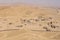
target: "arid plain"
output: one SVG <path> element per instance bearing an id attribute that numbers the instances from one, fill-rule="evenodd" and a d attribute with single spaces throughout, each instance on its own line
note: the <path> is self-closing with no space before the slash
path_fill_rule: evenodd
<path id="1" fill-rule="evenodd" d="M 45 7 L 32 6 L 26 5 L 17 5 L 13 6 L 0 6 L 0 40 L 60 40 L 60 9 L 58 8 L 57 8 L 47 7 L 49 8 Z M 50 23 L 52 24 L 49 24 Z"/>

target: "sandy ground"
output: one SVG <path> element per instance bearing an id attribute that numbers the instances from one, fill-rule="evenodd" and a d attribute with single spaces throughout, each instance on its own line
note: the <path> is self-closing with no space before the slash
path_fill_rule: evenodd
<path id="1" fill-rule="evenodd" d="M 17 5 L 17 6 L 5 6 L 5 7 L 4 6 L 0 6 L 0 30 L 2 30 L 2 31 L 0 31 L 0 40 L 60 40 L 60 32 L 59 31 L 60 31 L 60 22 L 59 21 L 60 21 L 60 9 L 57 9 L 57 8 L 46 8 L 47 7 L 25 6 L 25 5 Z M 24 26 L 20 28 L 15 27 L 16 25 L 21 24 L 21 21 L 19 19 L 22 18 L 22 19 L 33 19 L 33 18 L 37 18 L 38 16 L 43 16 L 44 18 L 49 18 L 49 17 L 52 17 L 52 20 L 50 20 L 48 21 L 47 19 L 45 22 L 41 22 L 41 21 L 37 22 L 36 23 L 35 22 L 31 24 L 27 23 L 24 25 L 24 22 L 22 23 Z M 52 32 L 51 31 L 36 31 L 36 30 L 45 30 L 41 28 L 46 25 L 47 26 L 46 24 L 47 22 L 52 21 L 54 22 L 54 25 L 56 25 L 59 26 L 59 28 L 56 28 L 56 29 L 50 28 L 52 30 Z M 12 22 L 12 23 L 16 23 L 11 26 L 7 25 L 7 23 Z M 3 19 L 8 19 L 8 21 L 6 23 L 2 21 Z M 42 26 L 40 25 L 40 27 L 38 25 L 40 23 L 42 24 Z M 16 29 L 16 30 L 9 30 L 9 29 Z M 59 22 L 56 24 L 55 22 Z M 19 21 L 17 21 L 18 19 Z M 17 23 L 17 22 L 19 22 Z M 26 25 L 28 25 L 26 26 Z M 15 22 L 16 21 L 16 22 Z M 5 24 L 4 24 L 5 23 Z M 34 23 L 35 23 L 35 24 Z M 2 27 L 1 27 L 2 26 Z M 49 27 L 48 27 L 49 28 Z M 34 31 L 35 30 L 35 31 Z"/>

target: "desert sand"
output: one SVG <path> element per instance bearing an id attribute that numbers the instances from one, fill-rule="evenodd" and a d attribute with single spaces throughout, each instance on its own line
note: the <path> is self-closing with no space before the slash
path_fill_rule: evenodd
<path id="1" fill-rule="evenodd" d="M 25 6 L 25 5 L 17 5 L 17 6 L 0 6 L 0 40 L 60 40 L 60 9 L 57 8 L 51 8 L 49 7 L 48 9 L 47 7 L 37 7 L 37 6 L 29 6 L 27 5 Z M 25 20 L 25 21 L 20 21 L 20 18 L 21 18 L 21 20 Z M 50 22 L 51 24 L 46 24 Z M 32 19 L 31 21 L 28 20 Z M 41 20 L 41 17 L 42 17 L 42 20 Z M 10 25 L 7 24 L 10 23 Z M 20 26 L 17 26 L 17 25 L 20 25 Z M 6 21 L 6 19 L 8 20 Z M 35 19 L 37 19 L 36 21 Z M 21 23 L 22 25 L 20 25 Z M 50 25 L 52 26 L 50 27 Z M 5 22 L 4 19 L 5 19 Z M 28 21 L 28 22 L 27 21 Z M 12 23 L 11 23 L 12 22 Z M 53 25 L 54 25 L 54 26 Z M 45 28 L 46 27 L 46 28 Z M 52 27 L 52 28 L 51 28 Z"/>

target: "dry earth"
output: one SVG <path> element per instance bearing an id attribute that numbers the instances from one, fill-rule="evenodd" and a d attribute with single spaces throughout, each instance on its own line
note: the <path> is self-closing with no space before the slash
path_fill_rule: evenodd
<path id="1" fill-rule="evenodd" d="M 32 6 L 18 5 L 16 6 L 0 6 L 0 40 L 60 40 L 60 9 L 54 8 L 38 7 L 34 6 Z"/>

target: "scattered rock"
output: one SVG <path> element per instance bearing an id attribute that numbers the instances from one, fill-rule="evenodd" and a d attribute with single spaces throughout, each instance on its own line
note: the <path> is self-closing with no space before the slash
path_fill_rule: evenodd
<path id="1" fill-rule="evenodd" d="M 9 23 L 9 25 L 12 25 L 14 23 Z"/>

